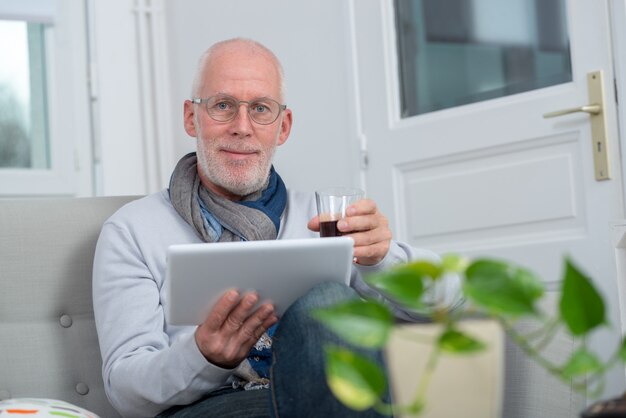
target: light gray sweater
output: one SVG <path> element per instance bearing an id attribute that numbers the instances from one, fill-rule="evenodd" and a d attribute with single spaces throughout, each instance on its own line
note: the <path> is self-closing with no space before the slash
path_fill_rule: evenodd
<path id="1" fill-rule="evenodd" d="M 211 391 L 228 383 L 233 371 L 215 366 L 205 359 L 195 343 L 193 326 L 169 326 L 163 316 L 168 303 L 164 288 L 166 265 L 166 251 L 171 244 L 201 243 L 194 229 L 181 218 L 170 203 L 168 192 L 164 190 L 125 205 L 104 223 L 96 249 L 93 274 L 93 299 L 96 323 L 103 362 L 103 374 L 106 393 L 114 406 L 124 417 L 146 417 L 153 416 L 174 405 L 191 403 Z M 289 191 L 287 206 L 283 214 L 278 239 L 317 237 L 317 233 L 308 230 L 307 223 L 316 213 L 314 195 Z M 429 251 L 417 250 L 403 244 L 393 242 L 385 260 L 375 266 L 354 265 L 350 284 L 363 296 L 381 297 L 363 282 L 362 274 L 387 268 L 396 263 L 418 258 L 437 259 L 436 255 Z"/>

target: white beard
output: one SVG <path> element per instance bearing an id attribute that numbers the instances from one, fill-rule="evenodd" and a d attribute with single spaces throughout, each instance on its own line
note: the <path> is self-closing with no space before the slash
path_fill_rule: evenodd
<path id="1" fill-rule="evenodd" d="M 214 154 L 198 156 L 198 165 L 204 177 L 214 184 L 235 195 L 241 196 L 245 196 L 261 189 L 266 183 L 270 170 L 275 148 L 273 148 L 269 154 L 263 152 L 263 157 L 258 163 L 252 164 L 245 162 L 237 162 L 231 163 L 226 167 L 216 158 L 211 158 Z"/>

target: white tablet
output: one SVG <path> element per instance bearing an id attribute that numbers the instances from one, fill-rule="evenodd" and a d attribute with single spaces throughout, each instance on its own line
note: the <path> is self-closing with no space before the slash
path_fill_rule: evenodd
<path id="1" fill-rule="evenodd" d="M 166 319 L 170 325 L 193 325 L 203 323 L 213 305 L 228 289 L 234 288 L 242 291 L 257 290 L 260 302 L 271 299 L 279 316 L 283 314 L 287 307 L 317 284 L 324 281 L 335 281 L 349 285 L 353 253 L 353 240 L 346 237 L 304 239 L 173 245 L 168 248 L 167 270 L 165 286 L 166 306 Z"/>

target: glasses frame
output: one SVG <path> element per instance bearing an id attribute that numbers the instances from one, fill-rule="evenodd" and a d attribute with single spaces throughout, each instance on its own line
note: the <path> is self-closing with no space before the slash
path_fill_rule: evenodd
<path id="1" fill-rule="evenodd" d="M 248 116 L 252 122 L 261 125 L 269 125 L 275 122 L 283 111 L 287 108 L 287 104 L 281 104 L 275 100 L 268 97 L 259 97 L 249 101 L 243 100 L 239 100 L 232 96 L 220 94 L 204 98 L 194 98 L 190 99 L 192 103 L 197 104 L 205 103 L 205 109 L 210 118 L 218 122 L 229 122 L 235 119 L 239 113 L 242 102 L 246 104 Z M 265 123 L 259 122 L 250 114 L 250 104 L 262 100 L 268 100 L 274 102 L 279 106 L 279 110 L 276 114 L 275 118 L 270 122 Z M 234 114 L 228 119 L 223 120 L 217 119 L 209 112 L 208 106 L 209 100 L 210 100 L 216 97 L 221 97 L 232 100 L 237 103 L 236 110 Z"/>

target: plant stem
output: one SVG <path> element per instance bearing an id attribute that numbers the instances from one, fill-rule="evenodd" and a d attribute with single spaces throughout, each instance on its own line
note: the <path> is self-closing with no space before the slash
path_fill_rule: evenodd
<path id="1" fill-rule="evenodd" d="M 383 415 L 389 416 L 393 416 L 394 414 L 394 405 L 392 404 L 387 403 L 381 400 L 378 400 L 376 404 L 375 404 L 373 408 L 379 413 Z"/>
<path id="2" fill-rule="evenodd" d="M 440 349 L 436 344 L 429 356 L 426 366 L 419 380 L 415 397 L 412 403 L 412 407 L 417 407 L 425 404 L 426 393 L 429 384 L 431 380 L 439 358 L 440 354 Z"/>
<path id="3" fill-rule="evenodd" d="M 546 347 L 554 338 L 558 329 L 562 324 L 557 317 L 551 321 L 545 329 L 546 334 L 537 344 L 534 349 L 539 352 L 543 351 Z"/>
<path id="4" fill-rule="evenodd" d="M 519 334 L 507 321 L 502 318 L 497 317 L 496 319 L 501 323 L 506 332 L 515 342 L 530 358 L 534 360 L 549 372 L 554 375 L 560 376 L 561 368 L 551 362 L 544 357 L 532 346 L 530 344 L 523 335 Z"/>
<path id="5" fill-rule="evenodd" d="M 404 339 L 415 342 L 421 344 L 426 344 L 431 345 L 434 343 L 435 339 L 431 336 L 424 334 L 417 334 L 412 327 L 412 329 L 408 329 L 404 330 L 401 326 L 396 332 Z"/>
<path id="6" fill-rule="evenodd" d="M 555 317 L 544 321 L 542 325 L 537 329 L 529 332 L 523 335 L 524 338 L 528 340 L 542 339 L 546 337 L 546 335 L 550 333 L 559 323 L 559 318 Z"/>

